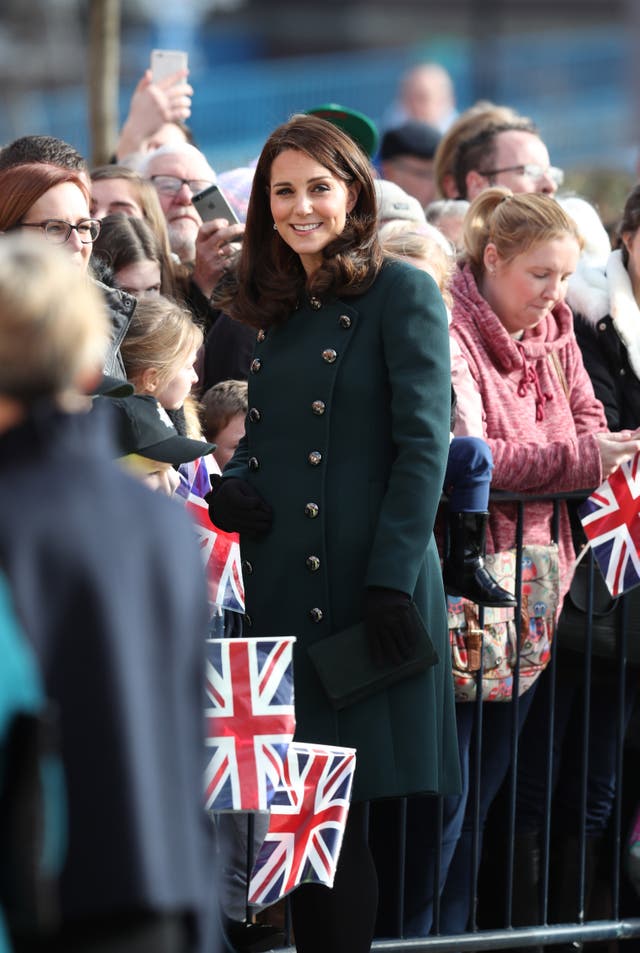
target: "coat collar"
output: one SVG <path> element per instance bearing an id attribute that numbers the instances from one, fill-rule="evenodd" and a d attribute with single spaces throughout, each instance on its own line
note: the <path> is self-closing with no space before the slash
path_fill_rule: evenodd
<path id="1" fill-rule="evenodd" d="M 610 297 L 610 313 L 613 325 L 627 351 L 629 362 L 636 376 L 640 380 L 640 310 L 635 298 L 629 274 L 623 263 L 621 251 L 618 249 L 612 252 L 607 263 L 606 274 Z"/>

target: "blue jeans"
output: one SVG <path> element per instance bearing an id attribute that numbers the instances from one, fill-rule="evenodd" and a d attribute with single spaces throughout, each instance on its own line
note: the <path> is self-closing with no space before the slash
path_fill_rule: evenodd
<path id="1" fill-rule="evenodd" d="M 579 835 L 584 717 L 584 657 L 577 653 L 558 650 L 557 657 L 553 758 L 554 824 L 566 835 Z M 618 679 L 615 661 L 593 658 L 590 698 L 586 814 L 586 835 L 604 833 L 614 804 L 616 773 L 617 713 L 619 704 Z M 544 826 L 544 804 L 552 675 L 549 667 L 541 676 L 530 719 L 523 730 L 518 768 L 517 823 L 519 832 L 541 831 Z M 624 727 L 626 731 L 638 691 L 638 669 L 626 669 L 624 712 Z"/>
<path id="2" fill-rule="evenodd" d="M 483 439 L 472 437 L 454 437 L 450 444 L 448 459 L 444 482 L 444 490 L 449 498 L 449 507 L 452 512 L 486 512 L 488 506 L 493 460 L 490 448 Z"/>

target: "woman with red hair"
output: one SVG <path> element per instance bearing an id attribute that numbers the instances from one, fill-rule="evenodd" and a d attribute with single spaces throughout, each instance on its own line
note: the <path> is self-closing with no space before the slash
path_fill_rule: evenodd
<path id="1" fill-rule="evenodd" d="M 0 231 L 5 232 L 18 229 L 34 229 L 52 244 L 64 245 L 76 264 L 83 269 L 87 268 L 93 244 L 99 233 L 100 223 L 90 217 L 89 207 L 90 195 L 88 184 L 81 173 L 45 163 L 28 163 L 8 168 L 0 173 Z"/>

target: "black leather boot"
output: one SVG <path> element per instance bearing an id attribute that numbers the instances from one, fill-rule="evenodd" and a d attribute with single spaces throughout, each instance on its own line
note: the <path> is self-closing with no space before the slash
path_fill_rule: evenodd
<path id="1" fill-rule="evenodd" d="M 541 924 L 540 884 L 541 876 L 541 855 L 540 838 L 537 831 L 516 834 L 514 842 L 514 868 L 515 872 L 512 897 L 512 923 L 513 927 L 528 926 L 536 926 Z M 535 953 L 545 953 L 540 945 L 528 948 Z"/>
<path id="2" fill-rule="evenodd" d="M 480 605 L 487 607 L 507 608 L 516 606 L 516 598 L 500 586 L 487 570 L 484 562 L 487 512 L 449 512 L 449 552 L 443 563 L 443 578 L 445 590 L 448 594 L 455 596 L 463 596 Z"/>
<path id="3" fill-rule="evenodd" d="M 549 895 L 549 923 L 573 923 L 588 918 L 588 905 L 595 879 L 602 839 L 601 835 L 587 835 L 585 843 L 584 904 L 579 910 L 580 839 L 576 836 L 568 835 L 556 839 L 552 846 L 550 871 L 551 875 Z M 578 953 L 583 950 L 583 942 L 576 940 L 548 946 L 547 950 L 554 953 Z"/>

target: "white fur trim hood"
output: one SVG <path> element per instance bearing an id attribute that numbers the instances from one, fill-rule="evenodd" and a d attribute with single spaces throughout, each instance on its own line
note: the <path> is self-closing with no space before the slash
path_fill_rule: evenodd
<path id="1" fill-rule="evenodd" d="M 629 275 L 622 261 L 621 251 L 617 248 L 609 256 L 606 267 L 606 276 L 601 271 L 598 277 L 591 275 L 592 269 L 579 269 L 572 277 L 567 298 L 567 302 L 575 313 L 580 314 L 590 325 L 595 326 L 601 318 L 610 315 L 615 329 L 627 351 L 629 362 L 636 376 L 640 380 L 640 309 L 636 301 Z M 606 305 L 603 307 L 603 280 L 606 286 Z M 578 278 L 574 294 L 573 280 Z"/>

